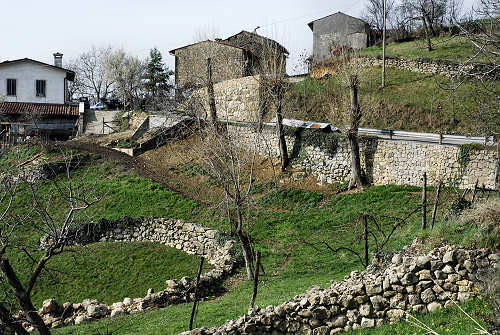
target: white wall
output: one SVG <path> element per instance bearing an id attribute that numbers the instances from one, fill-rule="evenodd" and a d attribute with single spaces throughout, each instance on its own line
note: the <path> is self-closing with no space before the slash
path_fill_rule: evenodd
<path id="1" fill-rule="evenodd" d="M 66 74 L 65 70 L 60 70 L 47 66 L 30 62 L 21 62 L 19 63 L 7 64 L 0 66 L 0 95 L 5 101 L 10 102 L 48 103 L 65 104 L 65 92 L 64 81 Z M 36 97 L 36 80 L 46 80 L 46 97 Z M 7 79 L 16 79 L 17 83 L 16 96 L 7 96 Z"/>

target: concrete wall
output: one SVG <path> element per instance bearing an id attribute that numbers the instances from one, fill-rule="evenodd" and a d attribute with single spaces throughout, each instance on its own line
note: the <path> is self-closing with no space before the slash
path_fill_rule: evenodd
<path id="1" fill-rule="evenodd" d="M 186 85 L 193 86 L 205 85 L 207 77 L 207 58 L 212 58 L 212 79 L 214 83 L 229 79 L 243 77 L 245 74 L 245 55 L 242 49 L 226 45 L 212 41 L 205 41 L 175 50 L 176 62 L 176 84 L 182 86 Z"/>
<path id="2" fill-rule="evenodd" d="M 43 65 L 30 62 L 17 62 L 0 66 L 0 95 L 8 102 L 52 103 L 57 104 L 65 104 L 65 84 L 66 72 L 50 67 L 44 67 Z M 36 80 L 46 80 L 46 97 L 36 97 Z M 7 96 L 7 79 L 16 79 L 17 83 L 16 96 Z"/>
<path id="3" fill-rule="evenodd" d="M 370 28 L 366 23 L 356 18 L 341 13 L 337 13 L 313 22 L 313 56 L 314 62 L 320 62 L 331 57 L 330 48 L 333 44 L 349 46 L 355 49 L 360 49 L 369 46 L 370 38 Z"/>
<path id="4" fill-rule="evenodd" d="M 423 172 L 427 173 L 429 184 L 434 185 L 440 180 L 449 185 L 456 183 L 463 188 L 473 188 L 476 180 L 490 189 L 495 187 L 496 152 L 495 147 L 478 148 L 405 141 L 385 140 L 373 138 L 361 138 L 360 145 L 363 172 L 368 180 L 375 185 L 395 184 L 421 186 Z M 321 130 L 308 130 L 290 136 L 291 128 L 285 127 L 289 134 L 286 138 L 289 154 L 292 158 L 291 165 L 317 176 L 319 182 L 327 183 L 342 182 L 350 179 L 350 153 L 347 139 L 341 135 L 328 134 L 336 137 L 330 147 L 321 147 L 309 144 L 303 140 L 297 140 L 299 136 L 304 137 L 311 131 L 320 132 Z M 279 156 L 278 140 L 275 127 L 266 126 L 260 134 L 252 127 L 232 124 L 228 126 L 228 130 L 244 147 L 255 148 L 254 142 L 258 141 L 257 151 L 267 156 L 269 147 L 273 156 Z"/>

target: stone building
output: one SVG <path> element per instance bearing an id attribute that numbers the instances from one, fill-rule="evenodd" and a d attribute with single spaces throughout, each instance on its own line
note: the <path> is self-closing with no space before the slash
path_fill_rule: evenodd
<path id="1" fill-rule="evenodd" d="M 313 33 L 313 63 L 321 62 L 327 59 L 331 56 L 331 49 L 333 45 L 340 45 L 350 47 L 354 49 L 361 49 L 369 46 L 373 44 L 375 40 L 375 36 L 368 23 L 360 19 L 339 12 L 313 21 L 308 24 Z"/>
<path id="2" fill-rule="evenodd" d="M 175 79 L 176 87 L 181 88 L 189 87 L 193 88 L 205 85 L 207 76 L 207 58 L 211 58 L 212 76 L 213 83 L 258 74 L 263 63 L 263 59 L 269 59 L 271 53 L 273 58 L 272 62 L 279 64 L 280 71 L 286 71 L 286 58 L 288 51 L 277 42 L 254 33 L 243 31 L 224 40 L 220 39 L 203 41 L 171 50 L 170 52 L 175 58 Z"/>

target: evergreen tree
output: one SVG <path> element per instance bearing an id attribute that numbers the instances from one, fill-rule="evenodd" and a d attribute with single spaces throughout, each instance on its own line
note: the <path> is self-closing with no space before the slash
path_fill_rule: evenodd
<path id="1" fill-rule="evenodd" d="M 156 98 L 164 93 L 168 93 L 171 87 L 171 86 L 168 82 L 170 76 L 174 73 L 167 68 L 162 61 L 162 57 L 161 52 L 156 48 L 152 48 L 150 52 L 149 60 L 147 66 L 145 80 L 146 78 L 145 87 L 149 95 L 150 99 L 154 102 Z"/>

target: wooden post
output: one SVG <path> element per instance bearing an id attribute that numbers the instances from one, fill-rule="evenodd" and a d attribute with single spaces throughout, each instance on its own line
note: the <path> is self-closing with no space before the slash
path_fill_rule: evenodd
<path id="1" fill-rule="evenodd" d="M 438 185 L 436 191 L 435 197 L 434 204 L 431 221 L 431 229 L 435 228 L 434 227 L 435 220 L 438 206 L 438 202 L 442 184 L 441 180 L 440 182 L 439 180 Z"/>
<path id="2" fill-rule="evenodd" d="M 194 291 L 195 296 L 191 313 L 190 317 L 189 328 L 190 332 L 193 328 L 193 323 L 196 310 L 196 308 L 198 300 L 198 296 L 199 284 L 203 265 L 204 259 L 204 257 L 201 257 L 197 275 L 195 287 L 195 293 Z"/>
<path id="3" fill-rule="evenodd" d="M 105 123 L 105 118 L 103 116 L 102 123 L 102 133 L 103 135 L 105 131 L 104 126 L 105 128 L 105 124 L 104 121 Z"/>
<path id="4" fill-rule="evenodd" d="M 386 0 L 383 0 L 383 30 L 382 59 L 382 78 L 381 87 L 385 89 L 386 69 L 386 52 L 385 48 L 386 44 Z"/>
<path id="5" fill-rule="evenodd" d="M 251 298 L 250 308 L 254 308 L 255 301 L 257 296 L 258 288 L 258 279 L 259 275 L 260 263 L 261 252 L 259 251 L 257 251 L 256 256 L 256 262 L 254 280 L 253 291 L 252 300 Z"/>
<path id="6" fill-rule="evenodd" d="M 426 218 L 426 209 L 427 201 L 426 197 L 427 177 L 426 172 L 424 172 L 423 177 L 422 199 L 422 230 L 425 230 L 427 225 Z"/>
<path id="7" fill-rule="evenodd" d="M 363 215 L 364 231 L 364 250 L 365 266 L 366 268 L 369 264 L 369 252 L 368 247 L 369 249 L 368 240 L 368 225 L 367 214 Z"/>
<path id="8" fill-rule="evenodd" d="M 216 107 L 215 96 L 212 77 L 211 60 L 211 58 L 207 58 L 207 92 L 209 105 L 211 121 L 215 127 L 217 124 L 217 118 Z"/>
<path id="9" fill-rule="evenodd" d="M 477 178 L 474 188 L 472 197 L 471 202 L 472 203 L 474 203 L 478 189 L 478 182 L 479 182 Z"/>

